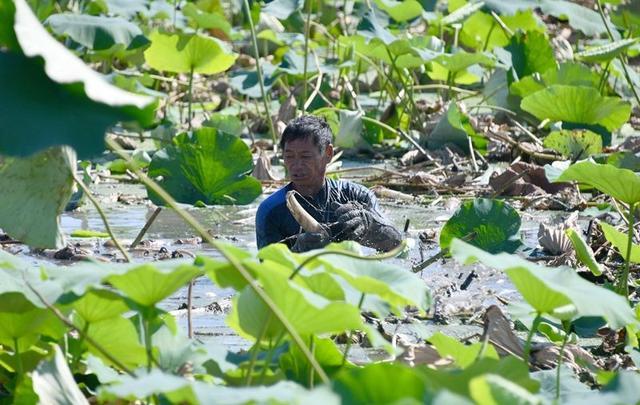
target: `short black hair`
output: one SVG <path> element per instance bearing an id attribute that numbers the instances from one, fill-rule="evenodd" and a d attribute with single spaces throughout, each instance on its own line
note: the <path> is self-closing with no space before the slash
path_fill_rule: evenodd
<path id="1" fill-rule="evenodd" d="M 280 144 L 281 150 L 284 150 L 286 143 L 298 139 L 304 139 L 311 138 L 313 142 L 319 149 L 321 153 L 324 152 L 325 148 L 333 142 L 333 135 L 330 127 L 324 118 L 320 118 L 312 115 L 304 115 L 290 121 L 284 130 L 281 137 Z"/>

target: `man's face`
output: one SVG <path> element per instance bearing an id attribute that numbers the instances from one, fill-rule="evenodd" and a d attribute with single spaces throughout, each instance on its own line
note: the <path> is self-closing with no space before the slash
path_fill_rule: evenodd
<path id="1" fill-rule="evenodd" d="M 295 186 L 305 188 L 312 188 L 317 187 L 323 184 L 326 169 L 326 165 L 330 162 L 333 156 L 333 149 L 332 145 L 328 145 L 325 149 L 324 153 L 321 153 L 318 146 L 314 144 L 311 138 L 302 138 L 286 142 L 283 153 L 284 155 L 284 164 L 291 180 Z"/>

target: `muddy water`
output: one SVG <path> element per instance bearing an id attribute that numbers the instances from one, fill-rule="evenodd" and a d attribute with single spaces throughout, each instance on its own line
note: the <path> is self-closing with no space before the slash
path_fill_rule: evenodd
<path id="1" fill-rule="evenodd" d="M 432 264 L 420 273 L 431 289 L 434 297 L 433 315 L 440 320 L 438 324 L 428 323 L 418 330 L 401 323 L 384 325 L 389 332 L 402 334 L 407 341 L 439 331 L 462 338 L 481 332 L 477 322 L 484 308 L 492 304 L 502 305 L 519 299 L 518 294 L 503 273 L 478 266 L 461 266 L 449 259 Z M 193 313 L 194 332 L 199 338 L 225 344 L 231 351 L 248 347 L 248 342 L 238 337 L 224 323 L 225 312 L 228 308 L 232 291 L 214 286 L 208 278 L 202 277 L 195 281 L 193 289 L 193 305 L 197 308 Z M 115 234 L 121 239 L 133 240 L 155 209 L 145 200 L 145 189 L 138 185 L 102 183 L 92 188 L 98 195 Z M 408 236 L 417 242 L 406 259 L 394 259 L 396 263 L 407 268 L 437 253 L 439 249 L 436 241 L 420 243 L 418 236 L 422 231 L 439 230 L 457 207 L 455 201 L 440 202 L 434 206 L 403 205 L 382 201 L 383 208 L 398 228 L 403 229 L 407 217 L 410 221 Z M 240 247 L 255 251 L 254 215 L 261 198 L 249 206 L 237 207 L 187 208 L 195 217 L 218 237 Z M 153 241 L 149 248 L 134 252 L 134 261 L 148 261 L 161 256 L 160 248 L 170 252 L 180 250 L 217 257 L 218 253 L 205 245 L 191 243 L 195 233 L 174 213 L 168 209 L 162 211 L 144 237 Z M 61 223 L 63 231 L 68 234 L 77 229 L 105 230 L 96 210 L 89 203 L 74 212 L 64 214 Z M 544 218 L 548 219 L 549 212 L 523 212 L 522 237 L 526 245 L 535 246 L 538 223 Z M 186 330 L 186 311 L 178 309 L 186 305 L 187 289 L 183 288 L 161 304 L 163 308 L 175 314 L 181 326 Z M 113 252 L 101 246 L 101 241 L 94 239 L 85 240 L 73 239 L 100 254 Z M 473 278 L 469 276 L 472 271 L 479 277 Z"/>

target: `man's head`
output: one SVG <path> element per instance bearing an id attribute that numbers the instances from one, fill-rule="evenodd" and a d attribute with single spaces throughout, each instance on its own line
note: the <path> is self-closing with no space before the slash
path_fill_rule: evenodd
<path id="1" fill-rule="evenodd" d="M 284 158 L 284 164 L 297 191 L 305 195 L 312 195 L 318 192 L 324 183 L 326 167 L 333 157 L 332 134 L 330 127 L 323 119 L 306 115 L 293 120 L 288 124 L 283 133 L 280 144 Z"/>

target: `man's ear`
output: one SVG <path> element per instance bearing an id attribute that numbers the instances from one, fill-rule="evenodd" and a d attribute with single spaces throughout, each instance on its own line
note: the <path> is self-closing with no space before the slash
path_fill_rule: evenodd
<path id="1" fill-rule="evenodd" d="M 326 160 L 326 164 L 330 163 L 334 155 L 334 151 L 333 146 L 332 144 L 328 144 L 325 148 L 325 152 L 324 157 Z"/>

